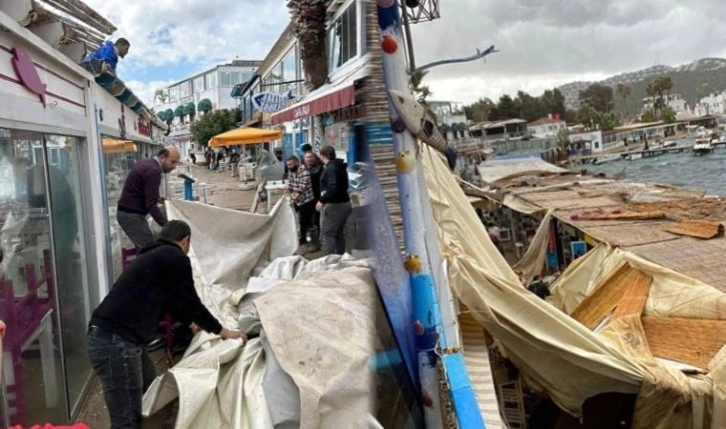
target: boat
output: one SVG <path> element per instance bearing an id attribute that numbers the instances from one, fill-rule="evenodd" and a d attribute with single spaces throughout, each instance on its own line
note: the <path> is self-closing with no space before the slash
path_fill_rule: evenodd
<path id="1" fill-rule="evenodd" d="M 698 156 L 710 153 L 714 150 L 710 140 L 705 138 L 700 138 L 696 139 L 695 143 L 692 149 L 694 155 Z"/>
<path id="2" fill-rule="evenodd" d="M 600 165 L 620 160 L 623 157 L 619 154 L 607 154 L 605 155 L 599 156 L 593 159 L 592 163 L 595 165 Z"/>
<path id="3" fill-rule="evenodd" d="M 625 156 L 624 159 L 629 161 L 633 161 L 642 159 L 643 158 L 643 154 L 639 152 L 635 153 L 631 153 Z"/>

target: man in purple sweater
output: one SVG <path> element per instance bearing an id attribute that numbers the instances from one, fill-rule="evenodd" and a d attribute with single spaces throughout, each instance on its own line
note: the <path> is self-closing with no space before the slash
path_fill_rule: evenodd
<path id="1" fill-rule="evenodd" d="M 118 201 L 117 210 L 117 220 L 122 229 L 138 249 L 143 247 L 153 242 L 154 238 L 147 220 L 147 215 L 151 215 L 155 222 L 163 227 L 167 222 L 166 215 L 158 205 L 164 202 L 159 193 L 161 183 L 162 173 L 168 173 L 174 170 L 180 161 L 180 153 L 176 147 L 168 146 L 160 151 L 156 157 L 139 160 L 134 165 L 125 181 L 121 196 Z"/>

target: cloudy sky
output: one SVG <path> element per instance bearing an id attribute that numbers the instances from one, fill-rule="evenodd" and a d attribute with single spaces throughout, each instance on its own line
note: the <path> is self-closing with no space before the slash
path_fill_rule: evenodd
<path id="1" fill-rule="evenodd" d="M 412 28 L 417 66 L 443 58 L 471 56 L 479 48 L 484 49 L 493 44 L 500 52 L 477 62 L 442 66 L 431 71 L 424 82 L 432 89 L 435 99 L 471 102 L 482 96 L 497 98 L 504 93 L 514 94 L 521 89 L 536 95 L 549 88 L 575 80 L 598 80 L 620 72 L 636 70 L 657 64 L 676 65 L 704 57 L 726 55 L 726 34 L 723 29 L 726 10 L 718 0 L 485 0 L 445 0 L 440 2 L 441 19 L 432 22 L 415 24 Z"/>
<path id="2" fill-rule="evenodd" d="M 443 66 L 432 70 L 424 83 L 431 87 L 435 99 L 460 101 L 470 103 L 485 95 L 494 99 L 505 93 L 512 94 L 521 89 L 536 95 L 548 88 L 574 80 L 596 80 L 618 73 L 660 64 L 676 65 L 707 56 L 726 56 L 726 34 L 723 30 L 726 11 L 717 0 L 612 0 L 605 2 L 600 0 L 445 0 L 440 2 L 441 18 L 432 22 L 413 25 L 413 35 L 417 65 L 446 58 L 468 56 L 493 44 L 500 52 L 476 62 Z M 184 78 L 209 66 L 234 59 L 262 59 L 287 24 L 289 16 L 284 0 L 84 0 L 120 27 L 115 37 L 128 37 L 132 45 L 129 55 L 119 64 L 119 72 L 145 101 L 151 101 L 154 89 Z"/>
<path id="3" fill-rule="evenodd" d="M 276 0 L 157 0 L 151 1 L 129 0 L 83 0 L 89 5 L 117 26 L 118 30 L 112 37 L 124 37 L 130 40 L 131 48 L 125 59 L 119 61 L 118 73 L 145 102 L 151 104 L 155 89 L 170 84 L 215 65 L 236 59 L 263 59 L 289 21 L 289 14 L 284 2 Z"/>

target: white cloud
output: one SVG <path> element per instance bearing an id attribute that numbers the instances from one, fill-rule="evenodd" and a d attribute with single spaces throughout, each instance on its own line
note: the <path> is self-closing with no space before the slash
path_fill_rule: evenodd
<path id="1" fill-rule="evenodd" d="M 485 96 L 495 99 L 504 92 L 512 94 L 521 89 L 536 95 L 545 89 L 574 80 L 591 80 L 651 66 L 656 63 L 672 65 L 683 64 L 702 57 L 726 55 L 726 32 L 722 32 L 726 11 L 718 0 L 692 0 L 685 4 L 676 0 L 614 0 L 607 2 L 596 0 L 452 0 L 441 3 L 441 19 L 428 23 L 415 24 L 412 28 L 417 66 L 438 60 L 472 55 L 476 48 L 484 49 L 493 44 L 499 51 L 483 61 L 443 66 L 432 69 L 423 83 L 432 89 L 434 98 L 469 102 Z"/>
<path id="2" fill-rule="evenodd" d="M 131 50 L 125 60 L 125 66 L 142 70 L 147 67 L 173 67 L 185 63 L 216 64 L 219 60 L 228 61 L 238 56 L 242 59 L 262 59 L 289 21 L 289 14 L 284 2 L 280 0 L 158 0 L 153 1 L 125 0 L 85 0 L 89 5 L 117 26 L 118 30 L 112 37 L 125 37 L 131 42 Z"/>

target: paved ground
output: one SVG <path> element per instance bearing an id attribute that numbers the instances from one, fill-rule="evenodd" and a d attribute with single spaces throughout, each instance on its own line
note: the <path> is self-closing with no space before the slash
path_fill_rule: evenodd
<path id="1" fill-rule="evenodd" d="M 204 184 L 206 189 L 206 203 L 211 205 L 244 211 L 249 211 L 255 199 L 256 185 L 252 182 L 247 186 L 237 178 L 233 178 L 229 172 L 217 172 L 208 170 L 200 166 L 191 166 L 191 174 L 200 184 Z M 85 403 L 77 421 L 82 422 L 94 429 L 109 428 L 110 424 L 108 415 L 100 384 L 97 378 L 93 377 Z M 177 405 L 175 401 L 166 409 L 144 423 L 144 428 L 173 428 Z M 152 358 L 157 364 L 157 373 L 160 374 L 169 369 L 163 351 L 158 351 L 152 354 Z M 266 213 L 266 203 L 259 203 L 257 213 Z M 319 252 L 305 255 L 309 259 L 314 259 L 323 255 Z M 177 355 L 177 359 L 182 355 Z"/>

